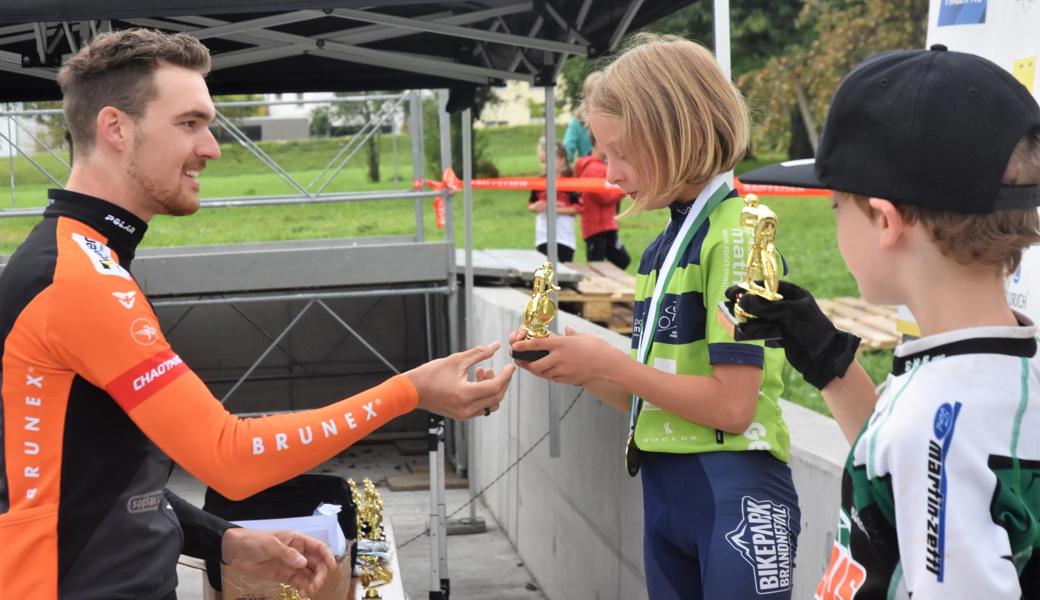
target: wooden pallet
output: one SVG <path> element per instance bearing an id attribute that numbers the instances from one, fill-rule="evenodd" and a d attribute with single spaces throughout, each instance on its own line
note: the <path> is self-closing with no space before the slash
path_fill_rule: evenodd
<path id="1" fill-rule="evenodd" d="M 613 331 L 627 335 L 631 335 L 635 277 L 606 261 L 587 263 L 566 263 L 566 266 L 584 276 L 574 289 L 566 288 L 558 293 L 561 309 L 578 314 L 587 320 L 603 324 Z M 896 307 L 871 304 L 860 298 L 843 297 L 817 300 L 820 307 L 838 328 L 853 333 L 863 340 L 859 351 L 895 348 L 901 338 L 896 328 Z"/>
<path id="2" fill-rule="evenodd" d="M 862 339 L 860 351 L 868 350 L 893 349 L 899 342 L 901 337 L 896 328 L 897 307 L 891 306 L 873 305 L 860 298 L 818 299 L 819 306 L 838 328 L 856 335 Z"/>
<path id="3" fill-rule="evenodd" d="M 606 324 L 615 331 L 631 331 L 631 315 L 634 298 L 635 278 L 609 262 L 565 263 L 568 267 L 580 273 L 584 277 L 576 285 L 576 289 L 565 289 L 560 291 L 558 298 L 562 308 L 579 315 L 587 320 Z"/>

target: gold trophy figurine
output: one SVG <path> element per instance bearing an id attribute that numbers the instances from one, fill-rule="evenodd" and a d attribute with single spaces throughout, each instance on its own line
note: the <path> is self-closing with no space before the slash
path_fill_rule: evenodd
<path id="1" fill-rule="evenodd" d="M 534 274 L 532 295 L 525 307 L 523 316 L 522 327 L 526 332 L 526 339 L 543 338 L 549 335 L 548 325 L 557 314 L 557 305 L 550 295 L 551 291 L 557 291 L 561 289 L 553 283 L 554 267 L 551 262 L 545 262 Z M 513 351 L 513 357 L 520 360 L 531 361 L 537 360 L 547 355 L 548 351 L 543 350 Z"/>
<path id="2" fill-rule="evenodd" d="M 306 598 L 302 597 L 297 589 L 289 585 L 280 583 L 279 585 L 278 600 L 307 600 Z"/>
<path id="3" fill-rule="evenodd" d="M 393 579 L 393 572 L 383 566 L 379 558 L 373 555 L 363 555 L 358 558 L 361 565 L 360 581 L 365 590 L 364 599 L 377 599 L 381 598 L 377 588 L 380 586 L 390 583 Z"/>
<path id="4" fill-rule="evenodd" d="M 756 194 L 747 194 L 744 199 L 745 205 L 741 212 L 741 224 L 751 229 L 753 233 L 745 265 L 746 271 L 744 280 L 737 285 L 750 293 L 769 301 L 775 301 L 784 298 L 778 292 L 780 276 L 777 271 L 778 254 L 775 248 L 775 240 L 778 222 L 777 214 L 760 202 Z M 739 304 L 733 303 L 723 300 L 718 307 L 718 319 L 730 332 L 737 341 L 753 339 L 744 333 L 740 326 L 755 317 L 740 308 Z M 779 339 L 781 335 L 778 329 L 768 328 L 764 335 L 755 336 L 759 339 Z"/>

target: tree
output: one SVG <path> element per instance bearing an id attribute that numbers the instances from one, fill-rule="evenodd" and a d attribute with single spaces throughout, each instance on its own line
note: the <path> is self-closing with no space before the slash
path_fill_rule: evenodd
<path id="1" fill-rule="evenodd" d="M 762 67 L 771 58 L 807 36 L 798 25 L 799 5 L 789 2 L 778 2 L 774 0 L 733 0 L 730 5 L 731 62 L 733 74 L 735 79 Z M 714 49 L 714 28 L 711 2 L 698 2 L 644 27 L 641 31 L 679 36 L 702 44 L 710 49 Z M 594 70 L 602 69 L 613 57 L 609 55 L 597 60 L 589 60 L 582 57 L 569 57 L 562 70 L 564 95 L 572 109 L 579 102 L 585 77 Z M 628 43 L 627 39 L 620 44 L 621 49 Z"/>
<path id="2" fill-rule="evenodd" d="M 385 101 L 377 100 L 361 100 L 363 101 L 342 102 L 336 103 L 331 110 L 330 116 L 332 121 L 339 121 L 351 128 L 361 130 L 368 124 L 372 123 L 382 112 Z M 366 157 L 369 182 L 379 182 L 381 178 L 380 167 L 379 134 L 383 125 L 379 125 L 379 131 L 373 132 L 365 143 Z M 336 92 L 337 97 L 357 94 L 351 94 Z M 387 92 L 369 92 L 370 95 L 384 94 Z M 393 123 L 393 116 L 389 116 L 386 122 Z M 312 129 L 315 124 L 312 120 Z"/>
<path id="3" fill-rule="evenodd" d="M 786 148 L 792 157 L 811 156 L 813 139 L 825 117 L 827 105 L 839 81 L 856 64 L 871 54 L 886 49 L 919 48 L 924 46 L 928 0 L 802 0 L 798 3 L 769 0 L 732 0 L 730 5 L 731 61 L 734 78 L 748 98 L 753 119 L 755 147 L 776 151 Z M 711 3 L 698 2 L 646 27 L 644 31 L 679 35 L 714 48 L 714 34 Z M 570 102 L 576 102 L 584 78 L 598 63 L 572 56 L 563 68 L 565 94 Z"/>
<path id="4" fill-rule="evenodd" d="M 332 129 L 332 110 L 327 106 L 318 106 L 310 112 L 309 132 L 312 137 L 327 137 L 331 135 Z"/>
<path id="5" fill-rule="evenodd" d="M 759 68 L 770 58 L 804 37 L 804 33 L 799 30 L 797 21 L 800 9 L 796 3 L 771 0 L 731 0 L 730 7 L 731 61 L 734 78 Z M 714 50 L 714 26 L 712 2 L 699 2 L 648 25 L 642 31 L 678 35 L 698 42 Z"/>
<path id="6" fill-rule="evenodd" d="M 427 172 L 439 178 L 441 174 L 440 149 L 440 135 L 438 115 L 438 102 L 436 96 L 424 98 L 423 104 L 424 143 L 427 165 Z M 487 142 L 480 129 L 473 128 L 472 156 L 474 177 L 499 177 L 497 168 L 486 152 Z M 459 177 L 463 176 L 461 113 L 449 114 L 452 152 L 452 168 Z M 473 119 L 477 120 L 484 107 L 497 104 L 500 100 L 494 90 L 488 87 L 477 87 L 472 109 Z"/>
<path id="7" fill-rule="evenodd" d="M 924 47 L 928 5 L 927 0 L 872 0 L 865 2 L 850 0 L 805 0 L 797 23 L 808 33 L 807 37 L 772 57 L 761 67 L 741 78 L 740 83 L 754 107 L 758 107 L 757 131 L 759 139 L 771 149 L 781 149 L 791 141 L 793 116 L 796 112 L 808 137 L 812 137 L 818 126 L 824 122 L 828 105 L 838 84 L 851 68 L 872 54 L 884 50 Z"/>
<path id="8" fill-rule="evenodd" d="M 34 115 L 32 119 L 43 127 L 36 129 L 36 134 L 42 142 L 56 152 L 64 149 L 68 150 L 70 165 L 73 157 L 72 152 L 71 137 L 62 113 Z M 26 103 L 25 108 L 29 110 L 42 109 L 62 109 L 62 101 L 41 101 L 32 103 Z"/>
<path id="9" fill-rule="evenodd" d="M 600 61 L 590 60 L 581 56 L 571 56 L 566 60 L 561 71 L 562 79 L 558 84 L 562 88 L 563 96 L 560 102 L 560 109 L 569 109 L 573 112 L 581 102 L 584 82 L 588 75 L 594 71 L 602 68 Z"/>

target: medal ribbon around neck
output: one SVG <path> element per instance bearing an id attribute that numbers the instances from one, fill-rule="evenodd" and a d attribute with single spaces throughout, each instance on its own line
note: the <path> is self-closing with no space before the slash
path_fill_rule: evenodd
<path id="1" fill-rule="evenodd" d="M 697 197 L 684 219 L 682 226 L 673 240 L 663 263 L 659 270 L 653 294 L 650 300 L 650 308 L 643 323 L 637 356 L 640 362 L 647 364 L 651 347 L 656 334 L 657 320 L 665 293 L 674 274 L 679 256 L 683 254 L 690 244 L 693 237 L 713 210 L 731 193 L 729 173 L 715 176 Z M 634 435 L 638 415 L 642 407 L 642 399 L 633 394 L 630 407 L 630 435 Z"/>

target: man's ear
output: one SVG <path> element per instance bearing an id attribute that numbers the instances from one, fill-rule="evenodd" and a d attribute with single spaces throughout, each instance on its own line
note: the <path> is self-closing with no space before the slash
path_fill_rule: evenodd
<path id="1" fill-rule="evenodd" d="M 878 216 L 875 221 L 880 228 L 879 244 L 884 248 L 891 248 L 896 246 L 902 239 L 905 234 L 910 223 L 906 220 L 891 201 L 872 197 L 868 201 L 871 208 L 878 212 Z"/>
<path id="2" fill-rule="evenodd" d="M 128 114 L 112 106 L 106 106 L 99 111 L 96 120 L 96 145 L 103 145 L 117 152 L 122 152 L 132 140 L 131 120 Z"/>

